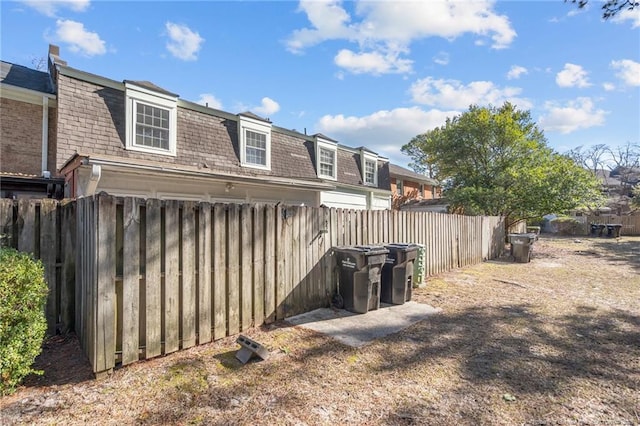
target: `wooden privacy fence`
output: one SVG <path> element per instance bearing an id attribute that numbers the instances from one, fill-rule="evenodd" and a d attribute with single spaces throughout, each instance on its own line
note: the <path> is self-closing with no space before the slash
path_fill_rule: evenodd
<path id="1" fill-rule="evenodd" d="M 640 235 L 640 215 L 635 215 L 633 216 L 586 216 L 586 231 L 587 235 L 591 231 L 589 226 L 591 223 L 598 224 L 622 224 L 621 233 L 622 236 L 636 236 Z"/>
<path id="2" fill-rule="evenodd" d="M 74 329 L 96 373 L 110 370 L 119 362 L 126 364 L 204 343 L 266 323 L 328 305 L 336 287 L 331 246 L 412 242 L 425 245 L 425 276 L 499 257 L 504 247 L 504 224 L 501 218 L 460 216 L 426 212 L 364 211 L 290 206 L 218 204 L 153 199 L 121 198 L 101 194 L 68 202 L 17 200 L 0 200 L 0 226 L 13 246 L 43 259 L 51 292 L 47 306 L 47 316 L 52 331 Z"/>
<path id="3" fill-rule="evenodd" d="M 45 311 L 48 327 L 47 334 L 52 335 L 59 331 L 67 331 L 73 328 L 75 300 L 75 255 L 76 239 L 75 203 L 68 201 L 59 202 L 51 199 L 35 200 L 20 200 L 0 199 L 0 235 L 2 243 L 23 252 L 33 253 L 34 257 L 42 261 L 49 290 Z"/>

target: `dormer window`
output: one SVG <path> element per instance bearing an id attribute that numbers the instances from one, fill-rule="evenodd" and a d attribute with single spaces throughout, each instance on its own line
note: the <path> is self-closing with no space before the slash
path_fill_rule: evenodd
<path id="1" fill-rule="evenodd" d="M 372 160 L 365 159 L 365 184 L 370 185 L 375 185 L 376 181 L 376 162 Z"/>
<path id="2" fill-rule="evenodd" d="M 271 134 L 271 123 L 259 117 L 249 113 L 238 114 L 238 130 L 239 134 L 241 165 L 246 167 L 250 167 L 270 170 Z"/>
<path id="3" fill-rule="evenodd" d="M 322 135 L 315 135 L 316 145 L 317 173 L 319 178 L 326 179 L 337 180 L 337 142 L 334 141 L 327 138 Z"/>
<path id="4" fill-rule="evenodd" d="M 363 183 L 368 186 L 378 186 L 378 181 L 377 177 L 378 173 L 377 166 L 377 154 L 369 152 L 362 148 L 361 151 L 361 163 Z"/>
<path id="5" fill-rule="evenodd" d="M 177 96 L 164 92 L 155 91 L 147 87 L 130 82 L 125 82 L 126 100 L 125 110 L 126 116 L 126 150 L 176 156 L 177 103 Z"/>

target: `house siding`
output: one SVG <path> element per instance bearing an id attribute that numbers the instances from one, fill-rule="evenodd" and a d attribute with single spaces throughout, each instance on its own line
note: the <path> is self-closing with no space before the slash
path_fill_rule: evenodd
<path id="1" fill-rule="evenodd" d="M 42 153 L 42 105 L 38 105 L 5 98 L 0 98 L 0 138 L 2 142 L 0 146 L 0 172 L 19 173 L 41 175 Z"/>

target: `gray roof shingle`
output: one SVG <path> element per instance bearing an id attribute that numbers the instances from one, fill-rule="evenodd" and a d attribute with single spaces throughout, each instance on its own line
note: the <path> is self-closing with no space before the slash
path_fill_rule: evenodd
<path id="1" fill-rule="evenodd" d="M 50 78 L 48 73 L 36 70 L 23 66 L 3 61 L 0 61 L 0 82 L 10 85 L 49 94 L 53 94 L 55 93 L 52 86 Z"/>
<path id="2" fill-rule="evenodd" d="M 410 179 L 419 183 L 426 183 L 432 185 L 437 185 L 437 181 L 424 175 L 415 172 L 400 166 L 393 164 L 389 164 L 389 172 L 392 177 L 398 177 Z"/>

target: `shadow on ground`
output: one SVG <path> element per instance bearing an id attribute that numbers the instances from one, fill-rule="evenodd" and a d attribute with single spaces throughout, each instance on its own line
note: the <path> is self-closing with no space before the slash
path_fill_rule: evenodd
<path id="1" fill-rule="evenodd" d="M 496 420 L 494 395 L 487 396 L 477 389 L 497 388 L 523 399 L 529 398 L 540 401 L 572 395 L 576 382 L 595 386 L 600 393 L 596 396 L 609 402 L 622 417 L 610 419 L 614 422 L 634 421 L 637 399 L 631 396 L 640 393 L 640 317 L 621 310 L 598 310 L 584 305 L 555 319 L 534 313 L 534 307 L 525 304 L 499 307 L 474 307 L 455 314 L 437 314 L 405 330 L 358 349 L 347 347 L 318 334 L 308 333 L 302 336 L 305 348 L 266 362 L 254 362 L 242 367 L 230 352 L 216 356 L 227 374 L 187 397 L 184 392 L 166 393 L 167 403 L 137 420 L 141 423 L 193 421 L 195 412 L 205 409 L 211 424 L 222 424 L 226 421 L 248 423 L 278 419 L 287 424 L 277 413 L 299 410 L 312 417 L 315 400 L 309 398 L 308 388 L 313 387 L 316 393 L 329 392 L 345 393 L 345 389 L 335 390 L 331 384 L 343 380 L 352 381 L 349 359 L 367 353 L 367 359 L 381 360 L 367 365 L 366 380 L 420 381 L 451 359 L 458 363 L 457 374 L 449 378 L 458 388 L 453 390 L 457 406 L 448 411 L 437 404 L 430 404 L 417 398 L 388 409 L 384 424 L 419 424 L 428 420 L 430 424 L 449 424 L 453 421 L 463 424 L 485 424 Z M 539 403 L 519 407 L 525 418 L 546 422 Z M 349 390 L 369 394 L 364 381 Z"/>

